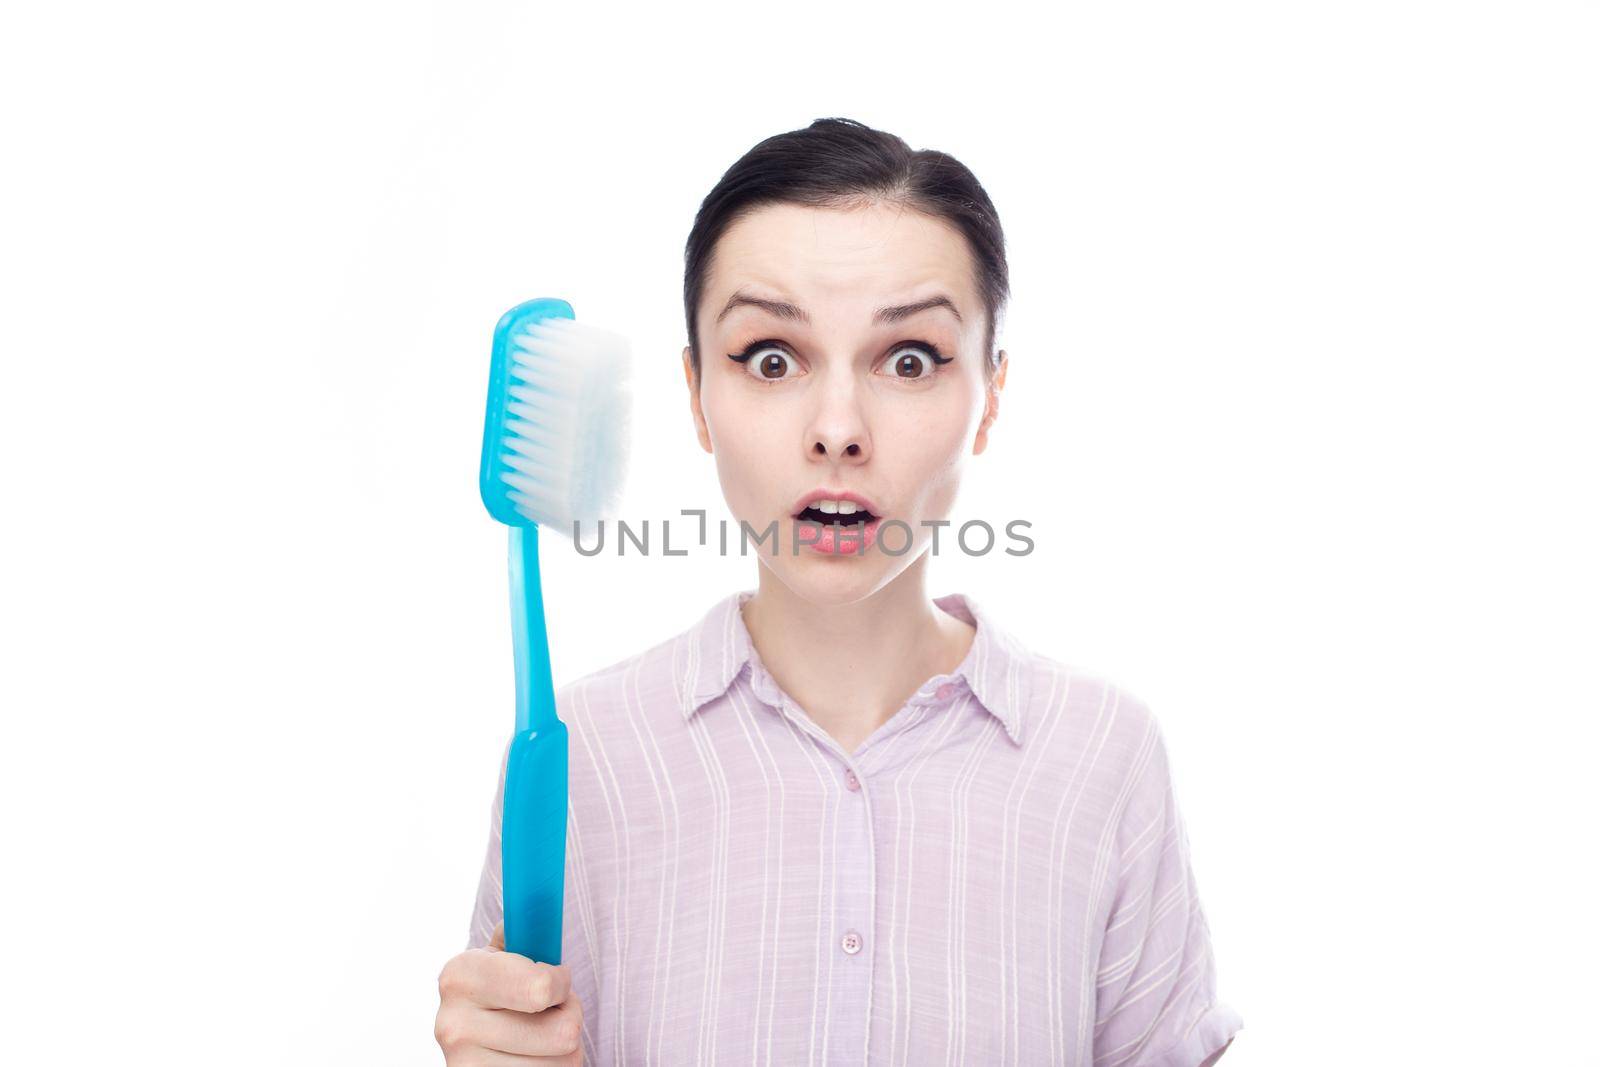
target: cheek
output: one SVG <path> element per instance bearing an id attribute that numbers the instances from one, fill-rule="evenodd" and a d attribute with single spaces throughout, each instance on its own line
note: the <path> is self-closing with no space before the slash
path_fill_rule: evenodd
<path id="1" fill-rule="evenodd" d="M 974 408 L 970 396 L 963 395 L 935 408 L 908 409 L 888 424 L 880 437 L 879 457 L 887 462 L 882 465 L 895 469 L 897 482 L 908 487 L 918 506 L 940 516 L 952 506 L 980 415 Z"/>
<path id="2" fill-rule="evenodd" d="M 771 510 L 763 495 L 773 488 L 772 472 L 783 442 L 793 440 L 793 434 L 785 435 L 783 419 L 774 406 L 754 404 L 738 390 L 707 383 L 701 398 L 702 411 L 712 443 L 713 453 L 723 494 L 736 517 L 752 519 Z"/>

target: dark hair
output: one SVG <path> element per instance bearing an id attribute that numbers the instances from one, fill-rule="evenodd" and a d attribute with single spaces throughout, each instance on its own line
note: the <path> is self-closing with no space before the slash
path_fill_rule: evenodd
<path id="1" fill-rule="evenodd" d="M 765 205 L 783 203 L 820 207 L 849 207 L 875 200 L 889 200 L 949 222 L 962 233 L 971 252 L 977 286 L 986 309 L 985 372 L 994 372 L 996 323 L 1010 295 L 1002 227 L 992 202 L 971 171 L 954 157 L 936 150 L 912 150 L 901 138 L 846 118 L 818 118 L 807 128 L 771 136 L 752 148 L 728 169 L 702 202 L 685 246 L 684 300 L 693 369 L 698 381 L 701 361 L 696 315 L 717 240 L 737 221 Z"/>

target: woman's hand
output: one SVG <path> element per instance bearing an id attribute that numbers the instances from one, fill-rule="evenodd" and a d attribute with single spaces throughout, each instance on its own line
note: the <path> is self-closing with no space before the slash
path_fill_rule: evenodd
<path id="1" fill-rule="evenodd" d="M 569 970 L 564 966 L 544 964 L 504 951 L 504 924 L 497 925 L 488 948 L 468 950 L 448 960 L 439 976 L 440 1003 L 434 1034 L 444 1053 L 447 1067 L 487 1067 L 538 1064 L 565 1067 L 581 1067 L 582 1004 L 572 992 Z"/>

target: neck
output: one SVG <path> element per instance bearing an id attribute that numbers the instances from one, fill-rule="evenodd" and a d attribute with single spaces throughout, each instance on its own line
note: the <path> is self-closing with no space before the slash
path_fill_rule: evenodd
<path id="1" fill-rule="evenodd" d="M 956 670 L 969 650 L 976 630 L 937 607 L 926 593 L 926 554 L 921 555 L 888 585 L 855 603 L 838 606 L 813 604 L 799 597 L 764 567 L 759 567 L 759 589 L 742 607 L 743 620 L 763 664 L 780 687 L 849 753 L 901 708 L 928 678 Z"/>

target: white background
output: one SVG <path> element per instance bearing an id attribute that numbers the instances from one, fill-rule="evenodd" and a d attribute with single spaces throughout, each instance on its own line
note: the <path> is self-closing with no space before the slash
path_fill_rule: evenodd
<path id="1" fill-rule="evenodd" d="M 711 461 L 694 443 L 682 379 L 682 250 L 696 207 L 724 169 L 761 138 L 841 114 L 957 155 L 983 180 L 1007 227 L 1015 299 L 1002 338 L 1013 364 L 991 450 L 973 465 L 958 514 L 1028 517 L 1039 548 L 1028 558 L 939 556 L 933 591 L 968 591 L 1039 651 L 1115 679 L 1151 704 L 1166 729 L 1225 997 L 1246 1019 L 1227 1065 L 1596 1063 L 1596 748 L 1600 705 L 1596 485 L 1600 264 L 1600 17 L 1589 3 L 1384 3 L 1095 4 L 1031 13 L 1022 5 L 662 5 L 641 9 L 509 4 L 36 5 L 4 15 L 0 436 L 3 465 L 3 947 L 4 1059 L 17 1063 L 435 1064 L 436 973 L 464 944 L 511 701 L 503 531 L 480 508 L 475 484 L 490 329 L 512 303 L 550 294 L 633 339 L 642 399 L 627 511 L 641 517 L 723 507 Z M 753 559 L 581 559 L 565 544 L 546 556 L 558 685 L 682 630 L 725 592 L 754 585 Z"/>

